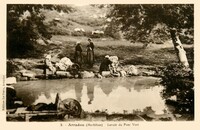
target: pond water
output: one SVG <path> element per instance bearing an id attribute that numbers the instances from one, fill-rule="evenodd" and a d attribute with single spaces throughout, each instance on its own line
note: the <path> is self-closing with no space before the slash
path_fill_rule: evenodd
<path id="1" fill-rule="evenodd" d="M 162 114 L 167 108 L 164 99 L 163 100 L 160 93 L 164 87 L 158 84 L 160 79 L 151 77 L 140 77 L 120 78 L 111 78 L 95 79 L 97 78 L 91 79 L 71 79 L 49 80 L 43 80 L 35 81 L 19 82 L 14 86 L 17 92 L 17 96 L 21 98 L 25 105 L 37 104 L 41 102 L 46 103 L 55 103 L 56 94 L 60 92 L 60 98 L 63 100 L 67 98 L 73 98 L 79 101 L 84 111 L 93 112 L 97 110 L 102 111 L 106 111 L 109 113 L 122 113 L 125 111 L 130 114 L 134 110 L 139 110 L 143 111 L 146 107 L 150 107 L 158 114 Z"/>

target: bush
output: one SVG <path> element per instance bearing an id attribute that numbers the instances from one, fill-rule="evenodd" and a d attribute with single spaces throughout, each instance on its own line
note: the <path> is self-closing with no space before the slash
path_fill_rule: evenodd
<path id="1" fill-rule="evenodd" d="M 187 44 L 193 44 L 194 42 L 193 36 L 192 38 L 186 35 L 180 35 L 179 37 L 182 42 L 182 43 Z"/>
<path id="2" fill-rule="evenodd" d="M 122 35 L 119 29 L 119 27 L 114 24 L 110 23 L 108 26 L 108 27 L 105 28 L 105 35 L 113 38 L 119 40 L 123 37 L 120 36 Z"/>
<path id="3" fill-rule="evenodd" d="M 84 36 L 85 34 L 85 32 L 77 31 L 78 32 L 75 31 L 70 34 L 73 36 Z"/>
<path id="4" fill-rule="evenodd" d="M 194 29 L 182 29 L 184 30 L 180 30 L 179 35 L 179 37 L 182 43 L 185 44 L 194 44 Z"/>
<path id="5" fill-rule="evenodd" d="M 164 88 L 162 94 L 162 95 L 165 99 L 169 99 L 166 101 L 170 101 L 170 97 L 175 96 L 177 97 L 177 99 L 174 104 L 176 108 L 176 112 L 181 113 L 194 113 L 194 78 L 193 71 L 186 68 L 184 68 L 184 66 L 180 64 L 172 64 L 168 66 L 163 70 L 164 75 L 162 78 L 161 84 L 165 87 Z"/>
<path id="6" fill-rule="evenodd" d="M 6 66 L 7 64 L 7 68 L 5 69 L 7 69 L 6 74 L 7 77 L 12 77 L 13 75 L 12 74 L 16 72 L 16 71 L 20 69 L 19 68 L 12 60 L 8 60 Z"/>

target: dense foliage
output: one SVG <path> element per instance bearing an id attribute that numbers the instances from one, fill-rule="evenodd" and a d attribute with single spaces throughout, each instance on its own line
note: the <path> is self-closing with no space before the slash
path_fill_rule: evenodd
<path id="1" fill-rule="evenodd" d="M 171 35 L 173 34 L 171 30 L 176 30 L 175 32 L 183 33 L 184 31 L 185 35 L 189 34 L 193 35 L 194 23 L 194 5 L 192 4 L 150 4 L 151 5 L 146 4 L 140 5 L 142 4 L 135 4 L 123 5 L 112 5 L 111 8 L 110 14 L 107 16 L 111 18 L 113 24 L 118 25 L 120 29 L 124 34 L 125 38 L 133 42 L 141 41 L 149 43 L 154 41 L 151 40 L 155 40 L 155 35 L 161 38 L 170 34 L 174 44 L 175 42 L 176 35 Z M 165 99 L 169 99 L 174 96 L 178 98 L 174 103 L 177 109 L 177 112 L 182 113 L 194 113 L 194 78 L 193 71 L 186 67 L 180 64 L 172 64 L 167 67 L 164 71 L 164 75 L 162 78 L 162 82 L 164 89 L 162 94 Z M 186 38 L 180 38 L 183 39 L 188 42 Z M 162 25 L 158 28 L 157 27 L 158 25 Z M 179 54 L 179 52 L 176 53 Z"/>
<path id="2" fill-rule="evenodd" d="M 169 4 L 171 5 L 165 4 L 166 5 L 160 4 L 150 4 L 152 5 L 144 4 L 145 5 L 137 4 L 131 4 L 125 5 L 121 4 L 119 5 L 112 5 L 111 8 L 112 8 L 109 15 L 108 16 L 112 19 L 112 23 L 118 25 L 124 34 L 126 39 L 127 39 L 133 42 L 146 40 L 146 42 L 150 42 L 148 41 L 154 38 L 148 38 L 151 37 L 153 29 L 159 24 L 162 24 L 164 28 L 161 30 L 165 31 L 158 33 L 162 35 L 164 34 L 171 28 L 175 28 L 179 31 L 181 32 L 185 28 L 189 29 L 193 28 L 194 22 L 193 24 L 194 18 L 194 5 L 190 4 Z"/>
<path id="3" fill-rule="evenodd" d="M 175 102 L 173 103 L 176 107 L 177 108 L 177 112 L 182 113 L 193 113 L 194 111 L 194 78 L 193 71 L 187 68 L 180 64 L 171 64 L 164 69 L 164 77 L 163 75 L 162 80 L 161 85 L 162 83 L 164 87 L 163 94 L 162 94 L 164 98 L 169 99 L 174 96 L 177 98 Z M 172 101 L 167 99 L 168 103 L 172 103 Z"/>
<path id="4" fill-rule="evenodd" d="M 41 10 L 44 9 L 54 10 L 55 9 L 59 11 L 63 10 L 63 11 L 67 12 L 72 10 L 70 7 L 61 5 L 43 5 L 23 4 L 8 4 L 7 7 L 7 57 L 20 57 L 26 54 L 30 51 L 34 49 L 34 43 L 35 43 L 37 39 L 41 38 L 42 39 L 47 39 L 51 38 L 51 34 L 49 33 L 47 29 L 48 27 L 44 24 L 45 16 L 41 14 Z"/>

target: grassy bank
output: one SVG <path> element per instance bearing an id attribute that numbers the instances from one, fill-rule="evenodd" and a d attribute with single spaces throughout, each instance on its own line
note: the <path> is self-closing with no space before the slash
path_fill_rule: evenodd
<path id="1" fill-rule="evenodd" d="M 83 63 L 82 68 L 84 70 L 88 70 L 98 72 L 100 63 L 106 55 L 114 55 L 119 57 L 119 60 L 122 65 L 134 65 L 138 66 L 143 70 L 145 65 L 145 70 L 154 70 L 158 67 L 166 66 L 171 63 L 179 63 L 177 58 L 176 53 L 172 44 L 171 41 L 169 41 L 163 44 L 152 44 L 146 48 L 143 48 L 143 43 L 131 43 L 125 40 L 115 40 L 107 38 L 105 39 L 100 38 L 98 39 L 93 39 L 95 46 L 95 64 L 93 68 L 87 68 L 86 63 Z M 30 53 L 25 57 L 20 58 L 11 60 L 14 62 L 10 65 L 8 65 L 8 69 L 7 71 L 9 76 L 16 76 L 11 74 L 24 69 L 30 70 L 36 73 L 43 74 L 43 66 L 42 68 L 44 57 L 45 55 L 50 53 L 54 58 L 54 59 L 58 60 L 63 57 L 67 57 L 74 61 L 74 57 L 75 43 L 80 40 L 82 45 L 83 51 L 83 58 L 85 62 L 86 60 L 86 47 L 88 43 L 87 41 L 87 37 L 76 37 L 68 36 L 54 35 L 52 38 L 53 43 L 45 46 L 38 46 L 39 52 L 35 51 Z M 194 60 L 193 45 L 184 45 L 191 68 L 193 68 Z"/>
<path id="2" fill-rule="evenodd" d="M 163 44 L 152 44 L 145 49 L 143 48 L 143 44 L 141 43 L 131 43 L 128 41 L 123 40 L 103 39 L 93 39 L 93 41 L 95 45 L 95 55 L 96 63 L 100 63 L 102 59 L 103 59 L 105 55 L 114 55 L 118 56 L 121 63 L 123 64 L 144 65 L 163 66 L 169 64 L 169 63 L 178 62 L 174 48 L 172 43 L 169 41 Z M 62 56 L 66 56 L 72 59 L 74 54 L 74 49 L 76 41 L 81 41 L 83 49 L 83 55 L 86 55 L 86 53 L 87 37 L 78 37 L 64 36 L 60 36 L 56 35 L 58 36 L 53 36 L 52 39 L 54 41 L 58 41 L 62 42 L 61 54 Z M 193 46 L 191 45 L 184 45 L 190 63 L 193 67 Z"/>

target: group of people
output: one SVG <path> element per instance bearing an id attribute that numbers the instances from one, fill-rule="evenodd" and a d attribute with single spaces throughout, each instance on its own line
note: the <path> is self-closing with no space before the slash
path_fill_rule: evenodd
<path id="1" fill-rule="evenodd" d="M 90 66 L 88 67 L 93 67 L 94 61 L 95 60 L 94 55 L 94 44 L 90 38 L 88 40 L 87 50 L 86 48 L 87 54 L 85 60 L 85 62 L 83 62 L 83 49 L 81 43 L 79 42 L 76 43 L 74 57 L 74 61 L 72 62 L 69 58 L 65 57 L 62 58 L 58 61 L 60 62 L 52 63 L 51 59 L 51 55 L 47 55 L 45 58 L 45 69 L 44 74 L 48 74 L 46 72 L 46 69 L 50 70 L 54 74 L 56 74 L 56 71 L 60 70 L 63 71 L 70 71 L 71 74 L 72 70 L 74 74 L 74 72 L 78 73 L 79 69 L 80 69 L 82 64 L 85 63 L 86 63 Z M 102 61 L 99 68 L 99 74 L 100 72 L 101 76 L 103 71 L 108 72 L 108 71 L 113 75 L 115 75 L 119 73 L 117 69 L 119 64 L 118 57 L 116 56 L 112 56 L 106 55 L 104 59 Z"/>
<path id="2" fill-rule="evenodd" d="M 87 53 L 86 58 L 86 63 L 91 67 L 93 66 L 94 62 L 94 44 L 90 38 L 88 40 L 89 44 L 87 46 L 87 51 L 86 49 Z M 83 50 L 80 42 L 77 42 L 76 44 L 74 58 L 74 62 L 80 65 L 80 67 L 83 62 L 83 56 L 82 54 Z"/>
<path id="3" fill-rule="evenodd" d="M 56 74 L 57 69 L 58 70 L 65 71 L 70 70 L 74 72 L 77 72 L 80 68 L 83 62 L 83 56 L 82 54 L 83 50 L 80 42 L 77 42 L 75 48 L 74 58 L 74 62 L 72 62 L 69 58 L 65 57 L 61 58 L 59 61 L 54 63 L 51 59 L 52 59 L 51 55 L 50 54 L 45 57 L 44 64 L 45 64 L 44 69 L 44 74 L 47 75 L 48 75 L 47 72 L 48 74 L 47 70 L 51 70 L 49 71 L 53 74 Z M 86 63 L 90 66 L 88 67 L 93 67 L 94 61 L 94 44 L 90 38 L 89 37 L 88 42 L 89 42 L 87 46 L 87 52 Z"/>

